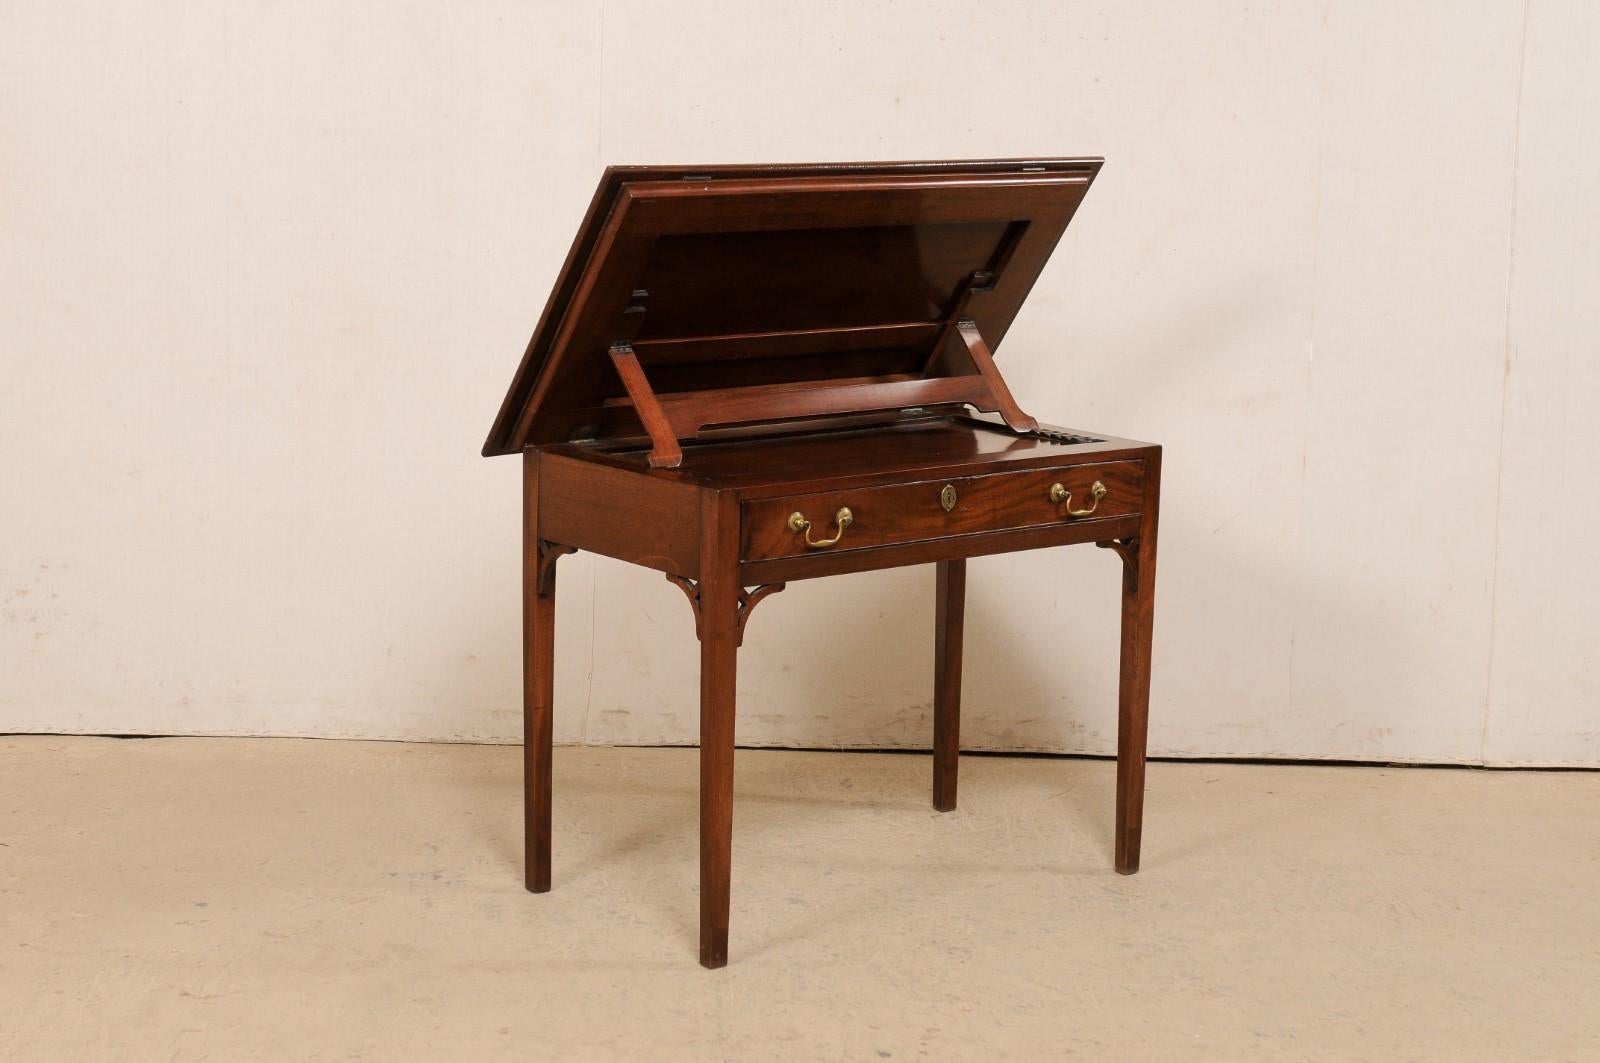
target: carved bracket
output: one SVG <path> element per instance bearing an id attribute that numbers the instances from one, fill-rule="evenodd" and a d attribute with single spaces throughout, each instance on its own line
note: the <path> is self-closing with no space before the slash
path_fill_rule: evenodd
<path id="1" fill-rule="evenodd" d="M 1020 409 L 1003 377 L 994 363 L 991 351 L 979 331 L 976 322 L 970 318 L 962 317 L 957 322 L 956 329 L 966 345 L 972 361 L 983 381 L 987 384 L 995 398 L 999 414 L 1012 431 L 1021 434 L 1037 431 L 1039 427 L 1038 421 Z"/>
<path id="2" fill-rule="evenodd" d="M 536 592 L 541 596 L 549 595 L 553 591 L 555 564 L 561 556 L 576 552 L 576 547 L 562 545 L 540 540 L 538 544 L 537 553 L 535 584 Z"/>
<path id="3" fill-rule="evenodd" d="M 1097 541 L 1095 546 L 1110 549 L 1117 553 L 1124 565 L 1125 588 L 1130 592 L 1138 590 L 1138 536 L 1132 536 L 1119 540 Z"/>
<path id="4" fill-rule="evenodd" d="M 702 638 L 702 631 L 699 584 L 694 580 L 668 573 L 666 579 L 682 590 L 688 599 L 694 614 L 695 622 L 695 630 L 697 639 Z"/>
<path id="5" fill-rule="evenodd" d="M 786 588 L 786 583 L 775 583 L 756 586 L 748 590 L 741 589 L 738 602 L 738 614 L 736 620 L 736 646 L 742 644 L 746 621 L 756 605 L 767 596 L 782 591 Z"/>
<path id="6" fill-rule="evenodd" d="M 755 605 L 769 595 L 786 589 L 784 583 L 763 584 L 749 589 L 741 589 L 738 596 L 735 619 L 735 646 L 742 645 L 746 622 Z M 667 573 L 666 579 L 684 592 L 694 610 L 697 640 L 703 638 L 702 609 L 699 583 L 691 579 Z"/>

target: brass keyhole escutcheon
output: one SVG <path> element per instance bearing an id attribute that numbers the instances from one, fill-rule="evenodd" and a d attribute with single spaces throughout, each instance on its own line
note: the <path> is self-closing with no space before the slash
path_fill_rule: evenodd
<path id="1" fill-rule="evenodd" d="M 1067 515 L 1074 518 L 1093 515 L 1101 499 L 1107 495 L 1108 490 L 1102 481 L 1097 480 L 1091 485 L 1090 492 L 1091 501 L 1089 506 L 1079 509 L 1070 508 L 1071 492 L 1058 482 L 1051 485 L 1048 496 L 1051 503 L 1059 504 L 1068 504 Z"/>
<path id="2" fill-rule="evenodd" d="M 946 513 L 951 512 L 955 507 L 957 500 L 957 494 L 953 485 L 947 484 L 942 489 L 939 496 L 941 506 Z"/>

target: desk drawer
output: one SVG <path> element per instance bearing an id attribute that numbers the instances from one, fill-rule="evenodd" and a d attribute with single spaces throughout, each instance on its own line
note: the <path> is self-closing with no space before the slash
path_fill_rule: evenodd
<path id="1" fill-rule="evenodd" d="M 937 480 L 755 500 L 743 503 L 741 556 L 747 561 L 769 560 L 815 553 L 853 550 L 961 535 L 1135 514 L 1141 510 L 1143 462 L 1125 461 Z M 849 510 L 841 529 L 840 511 Z"/>

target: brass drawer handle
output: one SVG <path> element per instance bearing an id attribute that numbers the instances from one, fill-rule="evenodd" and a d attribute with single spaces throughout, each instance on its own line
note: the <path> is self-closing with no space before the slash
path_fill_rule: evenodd
<path id="1" fill-rule="evenodd" d="M 810 530 L 812 526 L 802 513 L 797 511 L 790 514 L 786 525 L 793 532 L 804 533 L 806 548 L 823 548 L 833 546 L 841 540 L 847 527 L 853 522 L 853 515 L 849 507 L 841 507 L 835 515 L 834 520 L 838 529 L 837 533 L 830 538 L 817 540 L 812 539 Z"/>
<path id="2" fill-rule="evenodd" d="M 1076 518 L 1093 515 L 1101 499 L 1107 495 L 1108 491 L 1103 482 L 1096 480 L 1090 487 L 1091 503 L 1087 508 L 1074 510 L 1070 508 L 1071 494 L 1060 482 L 1053 483 L 1049 490 L 1049 500 L 1058 505 L 1064 503 L 1068 504 L 1067 516 Z"/>

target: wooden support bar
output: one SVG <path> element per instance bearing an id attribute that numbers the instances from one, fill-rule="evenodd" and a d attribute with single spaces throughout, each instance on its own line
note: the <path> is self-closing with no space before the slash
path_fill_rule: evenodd
<path id="1" fill-rule="evenodd" d="M 966 345 L 980 376 L 986 381 L 998 404 L 998 412 L 1009 428 L 1018 433 L 1038 430 L 1038 421 L 1021 410 L 1016 403 L 1007 385 L 994 363 L 992 354 L 973 320 L 968 317 L 958 321 L 957 329 Z"/>
<path id="2" fill-rule="evenodd" d="M 801 356 L 885 348 L 923 348 L 941 331 L 942 323 L 935 321 L 911 321 L 868 326 L 849 326 L 642 340 L 633 344 L 642 365 L 647 366 Z"/>
<path id="3" fill-rule="evenodd" d="M 617 345 L 610 348 L 610 355 L 635 410 L 653 445 L 648 460 L 652 467 L 674 468 L 682 463 L 682 452 L 675 434 L 631 347 L 626 345 Z"/>
<path id="4" fill-rule="evenodd" d="M 679 438 L 691 438 L 707 427 L 768 420 L 797 419 L 964 402 L 988 413 L 1002 409 L 988 382 L 978 375 L 954 377 L 931 377 L 851 378 L 817 386 L 771 385 L 663 395 L 658 401 L 671 431 Z"/>
<path id="5" fill-rule="evenodd" d="M 628 398 L 606 400 L 608 410 L 630 409 L 653 443 L 648 461 L 652 467 L 678 467 L 683 462 L 680 440 L 697 438 L 706 430 L 743 425 L 965 403 L 981 412 L 997 413 L 1014 432 L 1035 430 L 1038 422 L 1018 409 L 973 323 L 964 320 L 957 326 L 972 353 L 978 373 L 955 376 L 895 374 L 657 394 L 650 384 L 635 350 L 628 344 L 614 344 L 609 351 Z"/>

